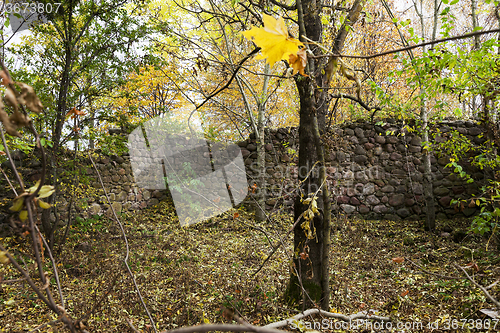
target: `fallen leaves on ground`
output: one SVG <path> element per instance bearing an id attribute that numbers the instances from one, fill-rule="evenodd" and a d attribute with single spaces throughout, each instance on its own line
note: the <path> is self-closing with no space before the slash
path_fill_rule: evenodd
<path id="1" fill-rule="evenodd" d="M 157 207 L 138 214 L 122 216 L 131 250 L 130 265 L 142 294 L 160 330 L 203 323 L 229 322 L 227 308 L 249 322 L 261 325 L 291 317 L 296 313 L 281 301 L 289 279 L 289 262 L 281 247 L 256 277 L 251 275 L 263 262 L 261 254 L 269 254 L 271 249 L 264 233 L 254 228 L 253 216 L 243 210 L 233 211 L 203 223 L 179 229 L 179 222 L 171 205 L 162 202 Z M 395 264 L 392 258 L 407 258 L 435 274 L 461 276 L 453 266 L 454 261 L 463 266 L 473 262 L 481 269 L 476 280 L 484 285 L 492 284 L 500 274 L 500 259 L 497 252 L 485 249 L 485 243 L 480 236 L 469 236 L 461 243 L 423 231 L 418 221 L 370 221 L 336 218 L 332 232 L 331 275 L 331 307 L 337 313 L 350 314 L 369 309 L 379 310 L 379 315 L 388 315 L 403 322 L 422 322 L 426 324 L 440 320 L 482 319 L 480 309 L 491 308 L 484 295 L 467 280 L 445 280 L 421 271 L 407 260 Z M 142 332 L 147 332 L 149 323 L 129 277 L 123 267 L 122 261 L 125 251 L 124 241 L 115 222 L 104 218 L 82 220 L 71 227 L 70 238 L 57 262 L 68 311 L 73 317 L 80 318 L 90 310 L 97 300 L 102 299 L 102 303 L 84 324 L 93 332 L 129 332 L 128 320 Z M 25 283 L 3 284 L 0 293 L 0 321 L 2 329 L 7 332 L 31 330 L 56 318 L 37 298 Z M 293 222 L 289 215 L 272 216 L 272 222 L 257 224 L 270 235 L 284 235 Z M 12 254 L 26 249 L 26 242 L 9 238 L 0 240 Z M 0 276 L 5 280 L 20 278 L 8 265 L 0 265 Z M 89 253 L 73 249 L 83 241 L 92 246 Z M 457 230 L 466 226 L 468 221 L 448 222 Z M 500 286 L 496 285 L 489 292 L 500 295 Z M 286 241 L 289 251 L 293 242 L 291 235 Z M 27 266 L 33 263 L 25 258 Z"/>

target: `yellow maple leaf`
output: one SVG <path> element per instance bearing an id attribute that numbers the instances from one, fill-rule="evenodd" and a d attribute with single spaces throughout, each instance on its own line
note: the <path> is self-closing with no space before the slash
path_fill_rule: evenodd
<path id="1" fill-rule="evenodd" d="M 281 60 L 289 60 L 289 56 L 295 54 L 299 51 L 299 46 L 304 46 L 302 42 L 289 36 L 285 23 L 282 17 L 276 19 L 269 15 L 263 14 L 264 28 L 253 27 L 250 30 L 242 32 L 243 36 L 254 41 L 257 46 L 261 48 L 262 55 L 257 57 L 257 59 L 267 59 L 267 62 L 272 66 L 277 62 Z"/>

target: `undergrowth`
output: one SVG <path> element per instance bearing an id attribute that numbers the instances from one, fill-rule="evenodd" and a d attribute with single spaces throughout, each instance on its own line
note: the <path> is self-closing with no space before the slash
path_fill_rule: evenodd
<path id="1" fill-rule="evenodd" d="M 282 237 L 292 223 L 290 215 L 273 216 L 272 221 L 256 224 L 251 214 L 241 210 L 231 212 L 197 225 L 181 228 L 172 206 L 162 202 L 156 207 L 135 215 L 122 215 L 131 251 L 129 262 L 142 294 L 159 330 L 211 322 L 227 322 L 222 312 L 227 307 L 254 325 L 263 325 L 295 315 L 297 310 L 286 308 L 281 299 L 289 279 L 289 259 L 280 248 L 258 274 L 254 274 L 270 252 L 276 234 Z M 446 222 L 449 233 L 434 235 L 424 231 L 417 221 L 369 221 L 339 218 L 333 221 L 331 257 L 331 311 L 348 314 L 371 309 L 400 321 L 429 323 L 454 319 L 481 319 L 480 309 L 493 307 L 483 294 L 466 279 L 445 279 L 433 274 L 461 276 L 452 263 L 464 266 L 471 263 L 477 264 L 477 270 L 468 269 L 482 285 L 492 284 L 500 275 L 500 257 L 491 244 L 486 248 L 487 239 L 479 236 L 468 236 L 458 240 L 455 236 L 471 222 L 466 220 Z M 86 317 L 86 326 L 93 332 L 131 332 L 127 319 L 143 332 L 150 332 L 149 323 L 121 259 L 125 252 L 124 241 L 117 223 L 103 216 L 79 221 L 72 228 L 58 265 L 67 308 L 74 318 Z M 0 332 L 25 332 L 56 318 L 43 305 L 23 282 L 0 285 Z M 33 262 L 24 252 L 26 245 L 23 239 L 6 238 L 1 241 L 31 266 Z M 0 277 L 6 280 L 19 278 L 9 266 L 0 266 Z M 500 297 L 499 285 L 489 291 Z M 399 264 L 393 261 L 397 256 L 408 259 Z M 56 329 L 46 325 L 41 331 L 49 332 Z M 292 241 L 291 235 L 285 242 L 290 250 Z"/>

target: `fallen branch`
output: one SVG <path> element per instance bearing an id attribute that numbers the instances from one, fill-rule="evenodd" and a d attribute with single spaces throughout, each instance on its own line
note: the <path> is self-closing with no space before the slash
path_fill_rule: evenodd
<path id="1" fill-rule="evenodd" d="M 26 278 L 19 278 L 19 279 L 3 280 L 0 281 L 0 284 L 11 284 L 19 282 L 23 282 L 26 281 Z"/>
<path id="2" fill-rule="evenodd" d="M 454 266 L 462 271 L 470 281 L 484 293 L 488 299 L 490 299 L 497 307 L 497 309 L 500 309 L 500 302 L 495 299 L 486 289 L 475 281 L 465 270 L 465 269 L 455 263 L 454 262 Z"/>
<path id="3" fill-rule="evenodd" d="M 343 321 L 348 322 L 360 319 L 367 319 L 379 321 L 388 322 L 392 320 L 387 317 L 383 317 L 369 314 L 364 312 L 357 313 L 349 316 L 337 313 L 333 313 L 318 309 L 309 309 L 288 319 L 272 323 L 263 327 L 268 328 L 277 328 L 292 324 L 296 321 L 311 315 L 316 314 L 320 314 L 326 317 L 328 317 L 342 320 Z"/>
<path id="4" fill-rule="evenodd" d="M 282 333 L 286 331 L 279 330 L 272 328 L 266 327 L 262 327 L 250 325 L 228 324 L 204 324 L 201 325 L 185 327 L 168 331 L 160 332 L 163 333 L 175 333 L 210 332 L 214 331 L 229 332 L 247 332 L 270 333 Z"/>
<path id="5" fill-rule="evenodd" d="M 484 288 L 486 289 L 490 289 L 500 282 L 500 279 L 496 281 L 490 285 Z"/>

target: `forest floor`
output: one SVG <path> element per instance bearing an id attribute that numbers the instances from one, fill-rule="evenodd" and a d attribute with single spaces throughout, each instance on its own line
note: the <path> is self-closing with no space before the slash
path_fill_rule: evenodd
<path id="1" fill-rule="evenodd" d="M 130 247 L 129 263 L 140 291 L 159 331 L 203 323 L 229 322 L 223 311 L 227 307 L 249 322 L 260 326 L 290 317 L 298 313 L 283 302 L 282 298 L 289 276 L 289 259 L 281 247 L 259 272 L 255 273 L 277 242 L 275 235 L 284 236 L 292 223 L 290 216 L 274 216 L 270 222 L 255 224 L 251 215 L 243 211 L 234 211 L 200 224 L 181 229 L 171 205 L 161 203 L 158 207 L 139 214 L 121 217 Z M 452 265 L 470 266 L 467 270 L 482 286 L 490 285 L 500 277 L 500 256 L 495 244 L 484 237 L 463 234 L 471 220 L 438 221 L 438 234 L 424 232 L 421 221 L 373 221 L 339 218 L 333 221 L 331 263 L 331 311 L 348 315 L 371 309 L 377 310 L 378 315 L 388 316 L 407 326 L 404 332 L 447 332 L 488 331 L 482 327 L 489 323 L 479 310 L 493 307 L 482 292 L 469 281 Z M 79 221 L 71 229 L 70 237 L 58 259 L 58 268 L 67 309 L 72 318 L 83 318 L 89 332 L 134 332 L 131 326 L 142 332 L 153 332 L 131 279 L 124 267 L 125 243 L 117 223 L 102 217 Z M 0 332 L 27 332 L 39 327 L 39 332 L 57 332 L 60 324 L 52 327 L 45 324 L 57 319 L 23 282 L 10 284 L 0 284 Z M 13 253 L 21 254 L 27 246 L 21 238 L 5 238 L 0 241 Z M 10 265 L 0 265 L 0 280 L 19 279 Z M 369 330 L 336 329 L 335 321 L 330 321 L 323 331 L 348 332 Z M 499 299 L 500 288 L 498 284 L 488 290 Z M 490 331 L 500 331 L 500 325 L 490 320 Z M 322 317 L 304 319 L 306 326 L 313 321 L 322 322 Z M 24 254 L 25 265 L 33 268 L 33 261 Z M 284 240 L 291 251 L 291 236 Z M 457 279 L 447 279 L 439 275 L 461 277 Z"/>

